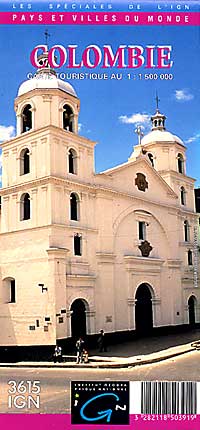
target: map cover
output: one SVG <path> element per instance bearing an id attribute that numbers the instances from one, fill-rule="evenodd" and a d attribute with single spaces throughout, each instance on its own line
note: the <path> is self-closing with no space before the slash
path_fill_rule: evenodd
<path id="1" fill-rule="evenodd" d="M 200 175 L 199 171 L 200 51 L 199 25 L 200 21 L 200 2 L 196 1 L 77 0 L 5 1 L 0 2 L 0 79 L 1 85 L 0 124 L 0 424 L 2 429 L 89 430 L 197 430 L 200 425 L 200 371 L 199 360 L 200 294 L 199 275 Z"/>

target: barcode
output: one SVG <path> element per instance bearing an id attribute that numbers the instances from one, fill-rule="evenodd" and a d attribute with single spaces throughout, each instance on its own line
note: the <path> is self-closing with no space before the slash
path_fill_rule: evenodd
<path id="1" fill-rule="evenodd" d="M 180 382 L 161 382 L 157 381 L 155 382 L 131 382 L 130 392 L 131 406 L 130 404 L 131 413 L 148 414 L 195 414 L 199 413 L 200 402 L 200 398 L 199 394 L 200 390 L 200 383 L 188 381 Z"/>

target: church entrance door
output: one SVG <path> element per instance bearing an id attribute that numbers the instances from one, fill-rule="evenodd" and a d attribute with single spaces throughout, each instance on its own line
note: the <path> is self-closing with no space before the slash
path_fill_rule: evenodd
<path id="1" fill-rule="evenodd" d="M 71 320 L 71 331 L 72 337 L 76 338 L 83 337 L 83 339 L 86 335 L 86 307 L 85 303 L 83 299 L 77 299 L 72 303 L 70 311 L 71 310 L 72 311 Z"/>
<path id="2" fill-rule="evenodd" d="M 195 297 L 193 296 L 191 296 L 188 301 L 188 305 L 189 319 L 189 324 L 193 326 L 194 324 L 195 326 Z"/>
<path id="3" fill-rule="evenodd" d="M 148 335 L 151 333 L 153 326 L 153 322 L 152 301 L 152 297 L 150 289 L 148 285 L 146 284 L 142 284 L 137 288 L 135 299 L 136 297 L 135 317 L 136 329 L 137 333 L 143 336 Z"/>

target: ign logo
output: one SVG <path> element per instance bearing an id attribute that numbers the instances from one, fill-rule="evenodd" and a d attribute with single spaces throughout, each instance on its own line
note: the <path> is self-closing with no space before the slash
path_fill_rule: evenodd
<path id="1" fill-rule="evenodd" d="M 119 381 L 112 381 L 108 382 L 100 381 L 84 381 L 76 382 L 71 382 L 71 424 L 120 424 L 129 425 L 129 382 Z"/>

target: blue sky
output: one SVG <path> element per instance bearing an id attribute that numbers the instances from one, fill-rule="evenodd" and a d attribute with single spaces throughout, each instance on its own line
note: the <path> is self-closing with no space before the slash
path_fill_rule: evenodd
<path id="1" fill-rule="evenodd" d="M 115 51 L 119 44 L 130 45 L 172 45 L 174 65 L 171 69 L 164 72 L 173 73 L 174 79 L 170 81 L 136 79 L 132 80 L 127 80 L 127 69 L 116 71 L 123 74 L 123 80 L 77 80 L 69 81 L 74 87 L 81 101 L 81 110 L 79 120 L 81 125 L 80 134 L 98 142 L 96 149 L 96 170 L 100 171 L 121 163 L 127 160 L 132 150 L 133 145 L 137 144 L 137 137 L 134 131 L 138 122 L 145 127 L 144 132 L 151 130 L 146 118 L 155 112 L 155 95 L 157 90 L 160 100 L 160 110 L 167 116 L 166 128 L 183 139 L 188 149 L 187 154 L 187 174 L 197 179 L 196 185 L 200 185 L 200 171 L 199 167 L 200 151 L 200 136 L 199 113 L 200 108 L 199 31 L 197 27 L 166 27 L 162 26 L 148 27 L 120 27 L 60 26 L 52 26 L 48 28 L 51 35 L 49 45 L 59 44 L 66 46 L 70 44 L 78 44 L 80 51 L 90 43 L 99 45 L 110 44 Z M 0 45 L 1 59 L 0 80 L 1 84 L 0 93 L 0 139 L 9 136 L 15 126 L 14 100 L 20 83 L 26 79 L 27 73 L 34 71 L 29 59 L 31 50 L 38 44 L 44 43 L 44 32 L 46 27 L 42 25 L 22 26 L 0 26 Z M 147 73 L 146 69 L 142 68 L 132 71 L 137 75 Z M 74 72 L 64 67 L 58 72 Z M 99 68 L 91 72 L 103 73 L 103 69 Z M 111 70 L 105 70 L 110 75 Z M 155 71 L 160 74 L 163 70 Z M 82 72 L 89 72 L 83 68 Z"/>

